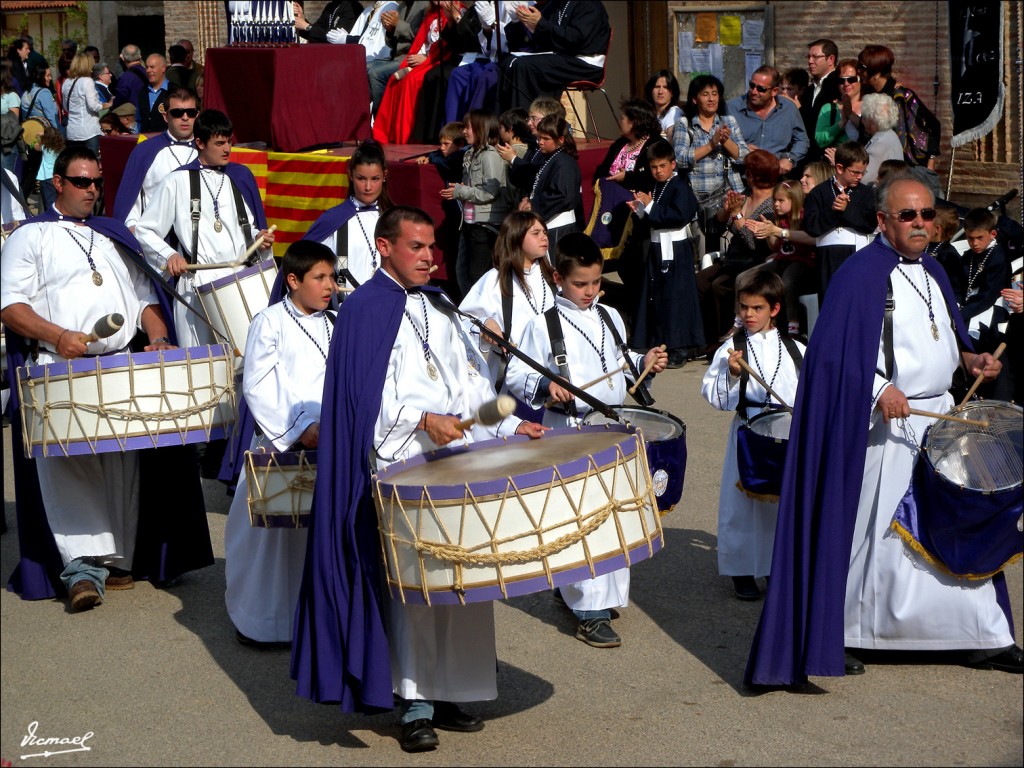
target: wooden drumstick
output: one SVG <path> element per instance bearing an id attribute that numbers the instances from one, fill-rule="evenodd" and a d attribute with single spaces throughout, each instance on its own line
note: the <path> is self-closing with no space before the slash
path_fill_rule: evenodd
<path id="1" fill-rule="evenodd" d="M 637 380 L 628 390 L 629 395 L 635 394 L 637 389 L 644 379 L 652 370 L 657 358 L 655 356 L 642 372 Z M 664 343 L 657 348 L 660 351 L 666 351 L 667 347 Z"/>
<path id="2" fill-rule="evenodd" d="M 432 274 L 438 270 L 439 266 L 435 264 L 429 268 L 428 273 L 428 274 Z"/>
<path id="3" fill-rule="evenodd" d="M 211 269 L 233 268 L 243 265 L 249 257 L 264 242 L 264 236 L 260 235 L 240 259 L 231 262 L 200 264 L 187 264 L 185 269 L 189 271 L 195 271 Z M 268 228 L 268 232 L 274 232 L 277 228 L 276 224 Z"/>
<path id="4" fill-rule="evenodd" d="M 975 420 L 953 415 L 927 411 L 916 409 L 909 409 L 909 414 L 934 418 L 948 421 L 957 422 L 966 425 L 975 426 L 986 429 L 991 425 L 987 420 Z"/>
<path id="5" fill-rule="evenodd" d="M 624 363 L 619 367 L 591 381 L 579 386 L 579 389 L 585 390 L 596 384 L 612 377 L 619 373 L 628 369 L 628 365 Z M 559 404 L 559 401 L 552 399 L 546 400 L 543 407 L 550 408 Z"/>
<path id="6" fill-rule="evenodd" d="M 737 359 L 741 367 L 764 388 L 767 393 L 777 399 L 784 409 L 792 413 L 794 409 L 784 401 L 763 379 L 757 372 L 752 369 L 742 356 Z"/>
<path id="7" fill-rule="evenodd" d="M 984 371 L 977 378 L 961 402 L 956 408 L 955 411 L 963 409 L 978 388 L 983 383 L 984 377 Z M 993 361 L 998 360 L 1006 347 L 1006 343 L 1002 341 L 993 354 Z"/>

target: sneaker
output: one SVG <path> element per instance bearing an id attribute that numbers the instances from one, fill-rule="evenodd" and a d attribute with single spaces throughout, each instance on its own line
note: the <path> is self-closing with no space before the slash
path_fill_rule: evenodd
<path id="1" fill-rule="evenodd" d="M 608 619 L 585 619 L 579 625 L 576 632 L 576 638 L 593 647 L 602 648 L 617 647 L 621 645 L 621 638 L 611 627 Z"/>
<path id="2" fill-rule="evenodd" d="M 684 367 L 687 361 L 687 356 L 684 350 L 675 349 L 669 351 L 666 367 L 670 369 L 678 369 Z"/>

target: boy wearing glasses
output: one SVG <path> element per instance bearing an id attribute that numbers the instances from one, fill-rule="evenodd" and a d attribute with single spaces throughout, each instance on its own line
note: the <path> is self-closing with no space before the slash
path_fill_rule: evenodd
<path id="1" fill-rule="evenodd" d="M 160 183 L 174 170 L 194 160 L 197 155 L 193 139 L 194 122 L 198 114 L 196 93 L 186 87 L 178 86 L 172 89 L 168 97 L 168 109 L 164 116 L 168 131 L 137 144 L 130 155 L 117 191 L 114 206 L 114 218 L 121 220 L 133 231 Z"/>
<path id="2" fill-rule="evenodd" d="M 251 247 L 257 237 L 263 236 L 263 243 L 251 257 L 257 261 L 272 258 L 273 234 L 267 231 L 263 206 L 253 174 L 246 166 L 230 162 L 233 126 L 225 113 L 205 109 L 195 122 L 194 139 L 198 154 L 196 159 L 172 172 L 158 188 L 151 203 L 136 224 L 136 235 L 150 264 L 173 278 L 187 276 L 178 283 L 178 291 L 196 312 L 187 311 L 180 303 L 175 305 L 175 320 L 181 347 L 216 343 L 212 330 L 198 318 L 205 314 L 196 294 L 196 286 L 228 276 L 242 267 L 189 271 L 188 264 L 212 264 L 236 261 Z M 198 200 L 198 219 L 193 226 L 193 200 Z M 171 246 L 165 239 L 173 232 L 178 248 Z"/>
<path id="3" fill-rule="evenodd" d="M 856 142 L 848 142 L 837 148 L 835 156 L 835 175 L 810 191 L 804 204 L 803 223 L 804 231 L 816 238 L 816 255 L 819 277 L 818 303 L 822 303 L 828 284 L 838 268 L 849 256 L 869 243 L 876 229 L 875 191 L 873 185 L 861 183 L 869 161 L 868 152 Z"/>

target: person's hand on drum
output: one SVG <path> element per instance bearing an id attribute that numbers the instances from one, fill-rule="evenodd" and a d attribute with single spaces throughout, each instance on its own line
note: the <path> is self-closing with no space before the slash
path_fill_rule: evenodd
<path id="1" fill-rule="evenodd" d="M 306 428 L 298 440 L 305 448 L 312 449 L 316 449 L 318 446 L 319 434 L 319 423 L 313 423 Z"/>
<path id="2" fill-rule="evenodd" d="M 668 357 L 667 351 L 660 346 L 651 349 L 646 353 L 643 360 L 645 369 L 650 367 L 651 372 L 656 374 L 664 371 L 667 365 Z"/>
<path id="3" fill-rule="evenodd" d="M 549 430 L 551 427 L 546 427 L 539 423 L 527 421 L 523 421 L 517 428 L 515 434 L 527 436 L 533 439 L 541 438 L 545 431 Z"/>
<path id="4" fill-rule="evenodd" d="M 453 441 L 463 437 L 463 431 L 458 428 L 459 418 L 453 415 L 424 412 L 417 428 L 424 431 L 433 443 L 438 446 L 443 446 Z"/>
<path id="5" fill-rule="evenodd" d="M 171 344 L 167 337 L 161 337 L 144 347 L 144 351 L 148 352 L 164 350 L 173 350 L 178 348 L 175 345 Z"/>
<path id="6" fill-rule="evenodd" d="M 740 361 L 743 357 L 743 353 L 742 350 L 734 350 L 736 349 L 730 351 L 728 358 L 728 366 L 730 374 L 734 378 L 739 378 L 742 371 Z"/>
<path id="7" fill-rule="evenodd" d="M 996 359 L 989 353 L 974 354 L 964 351 L 963 356 L 965 365 L 972 376 L 976 377 L 984 375 L 984 381 L 992 381 L 998 376 L 1002 368 L 1002 362 Z"/>
<path id="8" fill-rule="evenodd" d="M 894 419 L 905 418 L 910 415 L 910 408 L 909 403 L 904 393 L 891 384 L 890 386 L 886 387 L 878 399 L 876 407 L 881 413 L 885 424 L 887 424 Z"/>
<path id="9" fill-rule="evenodd" d="M 187 261 L 179 254 L 175 253 L 168 258 L 166 264 L 166 270 L 170 276 L 175 277 L 181 276 L 183 274 L 187 271 Z"/>

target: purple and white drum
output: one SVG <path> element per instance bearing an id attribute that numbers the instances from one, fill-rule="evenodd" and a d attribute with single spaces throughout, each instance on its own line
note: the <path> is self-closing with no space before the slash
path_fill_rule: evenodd
<path id="1" fill-rule="evenodd" d="M 231 342 L 235 350 L 244 356 L 249 327 L 254 316 L 268 306 L 271 293 L 278 271 L 277 262 L 271 258 L 227 276 L 196 286 L 196 293 L 212 326 Z"/>
<path id="2" fill-rule="evenodd" d="M 275 452 L 245 451 L 245 464 L 247 495 L 251 526 L 266 528 L 307 528 L 310 520 L 316 473 L 317 450 Z"/>
<path id="3" fill-rule="evenodd" d="M 663 546 L 663 534 L 642 435 L 631 427 L 612 425 L 550 430 L 539 441 L 517 436 L 439 450 L 387 467 L 374 475 L 374 488 L 388 582 L 396 599 L 430 605 L 485 601 L 542 591 L 617 570 L 652 556 Z"/>
<path id="4" fill-rule="evenodd" d="M 209 441 L 226 437 L 235 418 L 234 354 L 224 344 L 182 349 L 88 357 L 16 369 L 27 458 L 119 452 Z"/>

